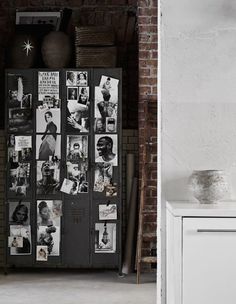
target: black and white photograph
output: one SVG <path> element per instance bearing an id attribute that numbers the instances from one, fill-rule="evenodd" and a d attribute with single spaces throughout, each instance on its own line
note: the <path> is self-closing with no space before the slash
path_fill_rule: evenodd
<path id="1" fill-rule="evenodd" d="M 47 261 L 48 259 L 48 247 L 46 246 L 36 246 L 36 261 Z"/>
<path id="2" fill-rule="evenodd" d="M 32 248 L 31 239 L 31 226 L 11 225 L 10 226 L 10 237 L 20 237 L 24 240 L 22 240 L 23 244 L 22 247 L 11 247 L 10 250 L 10 255 L 30 255 L 31 253 L 31 246 Z"/>
<path id="3" fill-rule="evenodd" d="M 100 117 L 105 119 L 107 117 L 117 118 L 118 104 L 118 97 L 117 92 L 119 91 L 114 91 L 110 92 L 103 90 L 99 87 L 95 87 L 95 101 L 94 105 L 95 109 L 94 115 L 96 118 L 100 118 Z"/>
<path id="4" fill-rule="evenodd" d="M 9 119 L 8 124 L 9 132 L 18 133 L 32 133 L 33 128 L 32 127 L 32 109 L 18 109 L 12 108 L 14 109 L 9 109 Z"/>
<path id="5" fill-rule="evenodd" d="M 39 133 L 44 133 L 45 135 L 49 133 L 49 134 L 53 134 L 60 133 L 61 127 L 61 113 L 60 109 L 56 109 L 44 110 L 37 109 L 36 112 L 36 132 Z"/>
<path id="6" fill-rule="evenodd" d="M 42 71 L 38 72 L 38 99 L 39 101 L 43 101 L 45 99 L 50 99 L 50 98 L 58 100 L 59 98 L 59 72 L 57 71 Z"/>
<path id="7" fill-rule="evenodd" d="M 26 226 L 30 225 L 30 202 L 22 202 L 22 200 L 18 200 L 20 201 L 10 201 L 9 204 L 9 223 L 12 225 L 21 225 Z"/>
<path id="8" fill-rule="evenodd" d="M 51 225 L 53 226 L 38 226 L 37 233 L 37 246 L 46 246 L 48 251 L 48 256 L 59 256 L 60 254 L 60 226 L 55 226 Z"/>
<path id="9" fill-rule="evenodd" d="M 99 86 L 101 87 L 103 91 L 108 91 L 109 93 L 113 91 L 117 91 L 118 89 L 119 79 L 113 78 L 109 76 L 102 75 L 101 78 Z"/>
<path id="10" fill-rule="evenodd" d="M 95 253 L 115 253 L 116 251 L 116 224 L 114 223 L 95 223 Z"/>
<path id="11" fill-rule="evenodd" d="M 106 117 L 106 132 L 109 133 L 116 133 L 117 131 L 117 122 L 116 118 L 108 117 Z"/>
<path id="12" fill-rule="evenodd" d="M 88 105 L 89 99 L 89 87 L 79 87 L 79 92 L 78 103 L 86 105 Z"/>
<path id="13" fill-rule="evenodd" d="M 12 236 L 8 237 L 8 247 L 23 248 L 23 237 L 17 236 Z"/>
<path id="14" fill-rule="evenodd" d="M 106 119 L 102 118 L 95 118 L 94 121 L 94 132 L 97 133 L 105 133 L 106 131 Z"/>
<path id="15" fill-rule="evenodd" d="M 89 132 L 89 102 L 85 105 L 80 103 L 79 104 L 77 100 L 71 100 L 67 102 L 67 131 L 70 132 L 75 132 L 77 133 L 82 132 L 86 133 Z"/>
<path id="16" fill-rule="evenodd" d="M 37 200 L 37 225 L 40 226 L 60 226 L 60 220 L 62 213 L 61 214 L 62 206 L 62 201 L 60 200 Z M 60 208 L 60 213 L 56 212 L 56 210 L 59 210 Z"/>
<path id="17" fill-rule="evenodd" d="M 117 183 L 112 183 L 114 184 L 108 185 L 105 187 L 105 195 L 108 197 L 113 197 L 117 196 L 118 192 L 118 190 Z"/>
<path id="18" fill-rule="evenodd" d="M 62 192 L 67 193 L 65 194 L 76 195 L 82 193 L 88 193 L 88 183 L 85 178 L 86 178 L 86 175 L 84 174 L 80 174 L 80 179 L 79 181 L 67 179 L 64 179 L 62 186 L 60 190 Z"/>
<path id="19" fill-rule="evenodd" d="M 102 192 L 104 191 L 106 186 L 111 184 L 112 176 L 113 172 L 113 168 L 111 163 L 96 163 L 94 173 L 94 189 L 92 189 L 96 192 Z"/>
<path id="20" fill-rule="evenodd" d="M 88 86 L 88 72 L 86 71 L 78 71 L 77 74 L 77 86 Z"/>
<path id="21" fill-rule="evenodd" d="M 116 220 L 117 218 L 117 205 L 115 204 L 99 204 L 99 220 Z"/>
<path id="22" fill-rule="evenodd" d="M 25 86 L 25 85 L 28 80 L 21 75 L 16 75 L 10 74 L 12 75 L 8 75 L 8 78 L 10 90 L 8 92 L 8 96 L 9 102 L 8 104 L 9 108 L 17 108 L 24 109 L 28 108 L 28 109 L 32 108 L 32 92 L 27 92 Z"/>
<path id="23" fill-rule="evenodd" d="M 60 159 L 61 157 L 61 135 L 45 133 L 43 134 L 37 134 L 36 137 L 36 159 L 41 160 L 47 160 Z"/>
<path id="24" fill-rule="evenodd" d="M 27 196 L 30 186 L 30 163 L 12 163 L 11 166 L 12 166 L 9 170 L 9 196 L 23 197 Z"/>
<path id="25" fill-rule="evenodd" d="M 78 88 L 76 87 L 67 87 L 67 99 L 68 101 L 72 100 L 76 100 L 77 102 L 78 98 Z"/>
<path id="26" fill-rule="evenodd" d="M 45 96 L 43 100 L 41 101 L 37 101 L 37 104 L 36 109 L 39 110 L 45 111 L 53 109 L 57 109 L 61 108 L 61 100 L 59 99 L 53 98 L 55 97 Z"/>
<path id="27" fill-rule="evenodd" d="M 110 163 L 114 166 L 118 166 L 118 148 L 117 135 L 110 135 L 102 134 L 100 135 L 95 135 L 95 162 L 98 163 L 105 162 Z"/>
<path id="28" fill-rule="evenodd" d="M 84 159 L 88 157 L 88 136 L 84 135 L 70 135 L 68 136 L 67 137 L 67 161 L 71 162 L 72 163 L 76 163 L 82 159 Z"/>
<path id="29" fill-rule="evenodd" d="M 15 136 L 14 134 L 10 134 L 8 140 L 8 162 L 10 163 L 10 167 L 14 169 L 15 164 L 19 162 L 27 162 L 32 160 L 32 137 L 30 136 Z"/>
<path id="30" fill-rule="evenodd" d="M 77 72 L 75 71 L 67 71 L 66 74 L 66 86 L 76 86 L 77 84 Z"/>
<path id="31" fill-rule="evenodd" d="M 52 194 L 56 194 L 59 192 L 60 188 L 60 161 L 58 160 L 53 160 L 49 161 L 37 161 L 37 194 L 40 195 Z"/>
<path id="32" fill-rule="evenodd" d="M 77 191 L 77 193 L 87 193 L 88 191 L 87 172 L 88 168 L 88 164 L 87 160 L 85 161 L 80 161 L 77 163 L 73 163 L 67 162 L 67 179 L 71 180 L 74 184 L 73 185 L 73 189 L 71 192 Z"/>

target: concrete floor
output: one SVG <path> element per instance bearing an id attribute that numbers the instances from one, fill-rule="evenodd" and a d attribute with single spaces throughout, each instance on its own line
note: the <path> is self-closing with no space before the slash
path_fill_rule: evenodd
<path id="1" fill-rule="evenodd" d="M 31 272 L 12 272 L 6 276 L 0 274 L 0 303 L 3 304 L 75 304 L 156 304 L 156 278 L 155 274 L 141 274 L 141 284 L 136 285 L 136 275 L 132 274 L 124 277 L 119 277 L 117 273 L 113 271 L 82 272 L 68 271 L 40 271 Z"/>

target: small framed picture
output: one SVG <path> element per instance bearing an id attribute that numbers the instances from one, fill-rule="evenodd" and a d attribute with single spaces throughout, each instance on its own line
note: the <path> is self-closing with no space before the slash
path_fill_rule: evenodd
<path id="1" fill-rule="evenodd" d="M 78 71 L 77 74 L 77 86 L 87 86 L 88 84 L 88 72 L 86 71 Z"/>
<path id="2" fill-rule="evenodd" d="M 116 251 L 116 224 L 114 223 L 95 223 L 95 253 L 115 253 Z"/>
<path id="3" fill-rule="evenodd" d="M 36 249 L 36 261 L 47 261 L 48 259 L 48 247 L 46 246 L 37 246 Z"/>
<path id="4" fill-rule="evenodd" d="M 66 74 L 66 86 L 76 86 L 77 82 L 77 72 L 73 71 L 67 71 Z"/>
<path id="5" fill-rule="evenodd" d="M 67 90 L 67 99 L 68 101 L 73 100 L 78 100 L 78 88 L 76 87 L 68 87 Z"/>

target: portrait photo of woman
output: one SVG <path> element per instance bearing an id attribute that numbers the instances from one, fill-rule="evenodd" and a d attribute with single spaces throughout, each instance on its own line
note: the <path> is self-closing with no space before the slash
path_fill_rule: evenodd
<path id="1" fill-rule="evenodd" d="M 9 202 L 9 222 L 10 224 L 19 225 L 29 225 L 30 223 L 30 202 L 24 202 L 24 204 L 21 200 L 18 202 Z"/>
<path id="2" fill-rule="evenodd" d="M 87 80 L 88 76 L 88 73 L 84 71 L 80 71 L 79 73 L 78 71 L 77 78 L 77 85 L 80 86 L 87 86 L 88 82 Z"/>

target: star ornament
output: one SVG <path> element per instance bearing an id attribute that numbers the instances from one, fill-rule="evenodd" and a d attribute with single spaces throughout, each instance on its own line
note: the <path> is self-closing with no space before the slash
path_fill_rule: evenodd
<path id="1" fill-rule="evenodd" d="M 22 47 L 23 47 L 23 50 L 26 51 L 26 55 L 28 56 L 29 55 L 29 51 L 30 53 L 34 47 L 33 46 L 29 40 L 26 41 L 28 42 L 25 41 Z"/>

